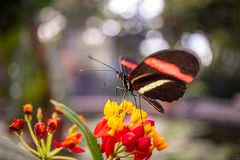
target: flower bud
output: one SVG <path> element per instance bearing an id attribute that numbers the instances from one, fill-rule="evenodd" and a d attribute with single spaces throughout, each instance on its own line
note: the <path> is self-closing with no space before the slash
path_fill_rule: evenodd
<path id="1" fill-rule="evenodd" d="M 145 132 L 144 129 L 143 125 L 139 125 L 135 126 L 132 130 L 133 133 L 135 134 L 137 138 L 143 137 Z"/>
<path id="2" fill-rule="evenodd" d="M 122 138 L 122 144 L 127 147 L 130 147 L 135 146 L 136 141 L 137 143 L 137 138 L 135 134 L 133 132 L 129 132 L 125 134 L 124 134 Z"/>
<path id="3" fill-rule="evenodd" d="M 41 122 L 43 117 L 42 110 L 40 107 L 37 109 L 37 116 L 36 116 L 38 120 L 38 122 Z"/>
<path id="4" fill-rule="evenodd" d="M 142 137 L 137 140 L 137 149 L 140 151 L 149 151 L 149 149 L 151 145 L 151 139 L 150 138 L 145 136 L 146 137 Z"/>
<path id="5" fill-rule="evenodd" d="M 36 123 L 34 127 L 34 131 L 38 139 L 39 138 L 44 138 L 47 133 L 46 128 L 46 124 L 42 122 L 37 122 L 39 123 Z"/>
<path id="6" fill-rule="evenodd" d="M 52 133 L 54 133 L 60 122 L 60 118 L 55 118 L 57 119 L 49 119 L 48 121 L 47 132 Z"/>
<path id="7" fill-rule="evenodd" d="M 156 125 L 155 124 L 155 122 L 153 120 L 149 119 L 145 121 L 144 124 L 147 125 L 145 124 L 150 124 L 152 126 Z"/>
<path id="8" fill-rule="evenodd" d="M 32 108 L 34 107 L 30 104 L 26 104 L 23 106 L 23 110 L 25 114 L 31 114 L 32 112 Z"/>
<path id="9" fill-rule="evenodd" d="M 164 137 L 162 137 L 158 134 L 159 135 L 154 136 L 153 140 L 153 144 L 155 148 L 159 151 L 160 151 L 166 148 L 167 146 L 168 148 L 168 143 L 166 141 Z"/>
<path id="10" fill-rule="evenodd" d="M 21 134 L 24 126 L 24 122 L 26 122 L 22 119 L 14 119 L 10 125 L 9 128 L 11 130 L 18 134 L 18 135 Z"/>
<path id="11" fill-rule="evenodd" d="M 64 114 L 62 110 L 61 110 L 57 105 L 54 109 L 56 113 L 59 113 L 57 114 L 63 115 Z"/>

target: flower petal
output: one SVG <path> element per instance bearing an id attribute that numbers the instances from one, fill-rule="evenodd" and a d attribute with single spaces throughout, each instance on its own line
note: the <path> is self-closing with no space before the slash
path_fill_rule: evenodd
<path id="1" fill-rule="evenodd" d="M 55 147 L 55 148 L 59 148 L 63 147 L 61 142 L 54 140 L 53 143 Z"/>
<path id="2" fill-rule="evenodd" d="M 86 151 L 82 148 L 79 148 L 77 147 L 70 150 L 72 153 L 81 153 Z"/>
<path id="3" fill-rule="evenodd" d="M 103 137 L 103 136 L 107 135 L 107 134 L 109 130 L 110 129 L 107 125 L 108 120 L 104 118 L 102 120 L 101 119 L 95 128 L 94 131 L 94 136 L 97 138 Z"/>
<path id="4" fill-rule="evenodd" d="M 114 137 L 110 136 L 107 136 L 106 145 L 105 146 L 105 150 L 107 158 L 114 153 L 114 145 L 115 147 Z"/>

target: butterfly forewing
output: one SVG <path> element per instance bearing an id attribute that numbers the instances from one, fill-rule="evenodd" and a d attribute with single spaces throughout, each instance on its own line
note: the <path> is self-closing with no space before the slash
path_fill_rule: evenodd
<path id="1" fill-rule="evenodd" d="M 138 93 L 146 97 L 153 99 L 158 99 L 164 101 L 171 102 L 178 99 L 183 96 L 186 89 L 186 83 L 190 83 L 197 74 L 199 69 L 199 62 L 197 58 L 190 53 L 186 51 L 178 50 L 163 50 L 147 57 L 140 65 L 132 71 L 129 77 L 130 82 Z"/>
<path id="2" fill-rule="evenodd" d="M 134 78 L 143 74 L 148 73 L 163 73 L 176 78 L 186 83 L 190 83 L 194 78 L 197 74 L 199 70 L 199 62 L 197 58 L 192 54 L 186 51 L 180 50 L 164 50 L 153 54 L 149 56 L 140 64 L 138 66 L 131 74 L 131 78 Z"/>
<path id="3" fill-rule="evenodd" d="M 123 73 L 128 75 L 129 74 L 136 68 L 137 68 L 138 65 L 137 62 L 130 58 L 125 56 L 121 56 L 119 59 L 120 67 L 121 65 L 121 70 Z"/>

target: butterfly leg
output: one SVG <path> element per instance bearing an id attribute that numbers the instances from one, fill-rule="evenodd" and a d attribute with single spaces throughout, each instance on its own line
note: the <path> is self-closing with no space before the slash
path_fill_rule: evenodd
<path id="1" fill-rule="evenodd" d="M 112 101 L 109 90 L 108 89 L 106 83 L 106 81 L 104 81 L 104 87 L 107 94 L 110 100 L 111 101 Z"/>
<path id="2" fill-rule="evenodd" d="M 137 109 L 138 107 L 137 100 L 136 99 L 136 95 L 135 95 L 132 93 L 131 93 L 134 98 L 134 102 Z"/>
<path id="3" fill-rule="evenodd" d="M 124 99 L 128 90 L 125 89 L 117 86 L 115 88 L 115 100 L 117 100 L 117 92 L 118 90 L 123 91 L 124 91 Z"/>
<path id="4" fill-rule="evenodd" d="M 139 105 L 140 111 L 142 109 L 141 102 L 141 97 L 142 96 L 138 95 L 139 101 Z"/>
<path id="5" fill-rule="evenodd" d="M 137 102 L 136 95 L 135 95 L 132 93 L 131 93 L 134 98 L 134 100 L 136 108 L 138 108 L 140 109 L 140 113 L 141 119 L 142 120 L 143 120 L 142 114 L 141 106 L 140 97 L 139 95 L 139 107 L 138 107 Z M 142 121 L 142 125 L 143 123 L 143 121 Z"/>

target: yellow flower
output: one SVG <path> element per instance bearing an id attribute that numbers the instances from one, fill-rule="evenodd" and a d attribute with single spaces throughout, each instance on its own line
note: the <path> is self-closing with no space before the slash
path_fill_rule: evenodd
<path id="1" fill-rule="evenodd" d="M 116 130 L 120 130 L 123 129 L 124 125 L 124 118 L 121 116 L 114 116 L 110 117 L 107 123 L 108 127 L 112 128 L 109 130 L 108 134 L 112 136 L 114 135 Z"/>
<path id="2" fill-rule="evenodd" d="M 157 134 L 156 127 L 157 126 L 153 126 L 149 123 L 144 126 L 145 134 L 147 136 L 150 138 L 152 138 Z"/>
<path id="3" fill-rule="evenodd" d="M 124 99 L 120 105 L 120 107 L 124 113 L 131 114 L 135 108 L 135 107 L 132 102 L 128 101 Z"/>
<path id="4" fill-rule="evenodd" d="M 166 141 L 164 137 L 162 137 L 158 134 L 154 136 L 153 140 L 153 144 L 155 148 L 159 151 L 160 151 L 166 148 L 167 146 L 168 148 L 168 143 Z"/>
<path id="5" fill-rule="evenodd" d="M 142 110 L 138 109 L 134 109 L 136 110 L 133 110 L 131 117 L 131 121 L 130 128 L 137 124 L 141 124 L 146 120 L 147 114 L 144 110 L 140 109 Z"/>
<path id="6" fill-rule="evenodd" d="M 109 100 L 108 100 L 106 104 L 105 103 L 104 114 L 106 117 L 108 119 L 113 116 L 116 115 L 120 114 L 119 113 L 119 108 L 117 102 L 113 101 L 113 102 Z"/>

